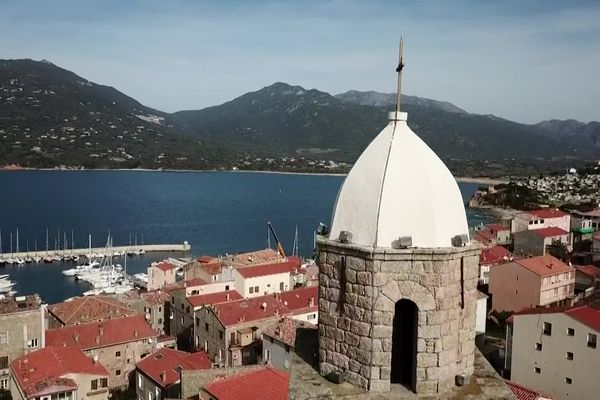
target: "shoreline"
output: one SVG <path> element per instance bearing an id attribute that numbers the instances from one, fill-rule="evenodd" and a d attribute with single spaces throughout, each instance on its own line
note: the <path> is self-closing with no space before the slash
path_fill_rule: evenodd
<path id="1" fill-rule="evenodd" d="M 333 176 L 342 177 L 347 175 L 347 173 L 311 172 L 276 171 L 266 170 L 211 170 L 189 169 L 161 169 L 139 168 L 132 169 L 122 168 L 117 168 L 113 169 L 109 168 L 81 169 L 67 169 L 45 168 L 20 168 L 16 169 L 4 168 L 0 168 L 0 172 L 42 171 L 61 172 L 77 172 L 100 171 L 133 172 L 167 172 L 190 173 L 212 173 L 216 172 L 233 173 L 275 174 L 318 176 Z M 454 177 L 457 182 L 464 183 L 475 183 L 492 185 L 508 183 L 508 180 L 496 178 L 482 177 L 469 177 L 460 176 Z"/>

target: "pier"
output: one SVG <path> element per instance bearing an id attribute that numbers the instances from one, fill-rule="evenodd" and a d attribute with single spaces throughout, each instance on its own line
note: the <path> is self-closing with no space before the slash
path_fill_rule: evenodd
<path id="1" fill-rule="evenodd" d="M 122 246 L 112 246 L 110 250 L 113 252 L 123 252 L 144 250 L 146 252 L 189 252 L 191 249 L 191 245 L 185 240 L 182 244 L 153 244 L 132 246 L 128 245 Z M 106 247 L 93 247 L 91 248 L 84 248 L 57 250 L 39 251 L 38 250 L 37 255 L 41 257 L 59 255 L 57 256 L 68 255 L 85 256 L 91 252 L 93 254 L 104 254 L 106 251 Z M 5 259 L 10 257 L 17 258 L 23 258 L 29 255 L 31 257 L 36 255 L 36 251 L 22 252 L 6 253 L 0 254 L 0 259 Z"/>

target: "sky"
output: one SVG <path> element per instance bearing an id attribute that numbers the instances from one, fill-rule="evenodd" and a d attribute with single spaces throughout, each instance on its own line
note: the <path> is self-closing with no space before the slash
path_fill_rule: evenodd
<path id="1" fill-rule="evenodd" d="M 166 1 L 106 0 L 102 1 L 56 0 L 51 1 L 3 0 L 0 5 L 0 58 L 46 59 L 91 81 L 112 86 L 148 106 L 167 112 L 213 106 L 279 81 L 336 94 L 349 90 L 395 91 L 399 36 L 405 39 L 405 68 L 403 74 L 403 93 L 451 102 L 469 112 L 494 115 L 524 123 L 533 123 L 548 119 L 600 120 L 600 1 L 513 1 L 419 0 L 397 1 L 320 0 L 290 1 L 242 1 L 224 0 L 213 2 L 182 0 Z"/>

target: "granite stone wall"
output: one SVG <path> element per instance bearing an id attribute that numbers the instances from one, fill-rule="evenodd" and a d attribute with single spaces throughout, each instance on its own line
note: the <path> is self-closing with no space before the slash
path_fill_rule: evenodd
<path id="1" fill-rule="evenodd" d="M 393 322 L 396 303 L 402 299 L 410 299 L 418 307 L 416 371 L 416 392 L 420 394 L 432 394 L 444 392 L 454 385 L 456 376 L 462 374 L 470 376 L 473 370 L 479 248 L 475 246 L 438 249 L 401 249 L 373 248 L 341 243 L 318 237 L 320 282 L 319 299 L 319 349 L 320 371 L 324 376 L 334 372 L 342 372 L 346 381 L 374 392 L 390 391 Z"/>

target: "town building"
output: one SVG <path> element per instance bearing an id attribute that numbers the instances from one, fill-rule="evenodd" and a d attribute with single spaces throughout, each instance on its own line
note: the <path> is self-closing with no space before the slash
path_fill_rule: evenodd
<path id="1" fill-rule="evenodd" d="M 291 291 L 247 299 L 214 303 L 195 312 L 194 332 L 197 349 L 203 349 L 215 363 L 224 366 L 235 366 L 255 364 L 260 361 L 262 354 L 261 332 L 274 324 L 281 318 L 287 316 L 298 320 L 315 323 L 318 318 L 317 295 L 318 291 L 316 285 Z"/>
<path id="2" fill-rule="evenodd" d="M 490 267 L 496 265 L 513 260 L 512 259 L 512 255 L 505 247 L 501 246 L 491 246 L 493 247 L 482 248 L 479 257 L 479 279 L 478 283 L 481 285 L 489 285 L 489 275 Z"/>
<path id="3" fill-rule="evenodd" d="M 250 266 L 235 269 L 233 274 L 235 287 L 243 297 L 248 298 L 261 296 L 279 292 L 287 291 L 295 286 L 291 278 L 291 273 L 295 270 L 297 271 L 301 265 L 301 260 L 298 256 L 287 257 L 284 261 L 275 263 Z"/>
<path id="4" fill-rule="evenodd" d="M 481 243 L 486 246 L 507 245 L 511 243 L 511 228 L 500 224 L 488 224 L 476 228 L 473 234 L 473 238 L 472 239 Z"/>
<path id="5" fill-rule="evenodd" d="M 346 178 L 338 194 L 329 234 L 317 236 L 319 273 L 319 368 L 322 376 L 343 377 L 344 381 L 373 392 L 389 392 L 393 384 L 403 385 L 420 395 L 432 395 L 446 392 L 458 382 L 466 380 L 472 375 L 474 363 L 479 245 L 470 244 L 469 233 L 463 199 L 455 179 L 440 159 L 407 125 L 407 113 L 391 111 L 388 124 L 361 155 Z"/>
<path id="6" fill-rule="evenodd" d="M 510 389 L 516 399 L 517 400 L 556 400 L 537 391 L 532 390 L 523 386 L 507 380 L 506 384 Z"/>
<path id="7" fill-rule="evenodd" d="M 228 400 L 253 399 L 286 400 L 288 396 L 289 374 L 267 366 L 260 369 L 224 378 L 218 379 L 204 386 L 199 395 L 199 400 Z"/>
<path id="8" fill-rule="evenodd" d="M 516 259 L 510 262 L 494 266 L 490 268 L 489 290 L 492 300 L 492 309 L 499 312 L 504 311 L 516 312 L 540 306 L 563 305 L 568 303 L 574 297 L 575 279 L 575 269 L 556 258 L 548 255 L 524 259 Z"/>
<path id="9" fill-rule="evenodd" d="M 7 297 L 0 299 L 0 388 L 5 389 L 10 389 L 10 383 L 9 368 L 10 362 L 29 353 L 45 346 L 45 305 L 43 305 L 38 295 L 31 295 L 27 296 Z"/>
<path id="10" fill-rule="evenodd" d="M 583 228 L 587 230 L 590 228 L 595 231 L 600 230 L 600 209 L 595 209 L 587 212 L 575 210 L 571 210 L 572 218 L 575 222 L 575 228 Z M 584 223 L 581 221 L 589 221 L 588 223 Z"/>
<path id="11" fill-rule="evenodd" d="M 181 392 L 181 371 L 186 370 L 190 370 L 209 369 L 213 365 L 204 352 L 188 353 L 172 349 L 160 349 L 146 357 L 137 363 L 136 368 L 135 386 L 136 390 L 137 398 L 141 400 L 152 400 L 175 399 L 180 398 Z"/>
<path id="12" fill-rule="evenodd" d="M 576 399 L 586 400 L 597 399 L 600 388 L 597 372 L 600 367 L 599 347 L 600 327 L 600 312 L 586 305 L 572 308 L 568 307 L 532 309 L 517 313 L 510 318 L 507 328 L 506 353 L 506 368 L 510 375 L 511 381 L 560 399 Z"/>
<path id="13" fill-rule="evenodd" d="M 147 271 L 148 277 L 147 290 L 152 291 L 160 289 L 164 287 L 175 283 L 177 278 L 177 267 L 173 264 L 169 262 L 163 261 L 158 263 L 154 263 L 148 267 Z"/>
<path id="14" fill-rule="evenodd" d="M 513 234 L 529 230 L 533 230 L 551 227 L 561 228 L 564 231 L 569 232 L 571 228 L 570 223 L 571 215 L 556 208 L 544 208 L 516 214 L 511 223 L 511 231 Z"/>
<path id="15" fill-rule="evenodd" d="M 542 228 L 518 232 L 514 234 L 514 247 L 513 251 L 514 255 L 526 257 L 529 256 L 538 256 L 548 254 L 549 246 L 556 245 L 563 245 L 568 252 L 572 249 L 571 244 L 570 233 L 561 228 L 553 227 L 548 227 Z"/>
<path id="16" fill-rule="evenodd" d="M 11 390 L 12 400 L 76 400 L 80 399 L 99 400 L 108 400 L 109 373 L 102 365 L 85 356 L 81 350 L 75 347 L 64 347 L 48 346 L 11 361 L 10 370 L 12 378 Z"/>
<path id="17" fill-rule="evenodd" d="M 478 290 L 477 293 L 476 318 L 476 324 L 475 329 L 476 335 L 481 335 L 485 334 L 486 330 L 487 312 L 487 307 L 488 295 Z"/>
<path id="18" fill-rule="evenodd" d="M 167 292 L 160 289 L 152 291 L 138 293 L 137 289 L 124 294 L 123 301 L 126 304 L 137 313 L 143 315 L 152 328 L 160 335 L 166 335 L 169 328 L 169 324 L 168 303 L 172 296 Z"/>
<path id="19" fill-rule="evenodd" d="M 587 265 L 583 266 L 575 266 L 576 275 L 575 284 L 576 291 L 587 292 L 591 294 L 595 291 L 600 288 L 600 268 L 594 265 Z"/>
<path id="20" fill-rule="evenodd" d="M 100 321 L 127 316 L 134 315 L 136 311 L 128 307 L 117 299 L 109 296 L 83 296 L 48 306 L 48 328 L 53 329 L 65 326 L 76 325 Z"/>
<path id="21" fill-rule="evenodd" d="M 87 356 L 106 367 L 110 375 L 110 388 L 117 388 L 126 387 L 129 383 L 130 375 L 135 369 L 136 363 L 157 348 L 158 333 L 154 331 L 142 315 L 134 315 L 120 318 L 63 327 L 46 331 L 46 343 L 51 346 L 64 347 L 73 346 L 82 349 Z"/>
<path id="22" fill-rule="evenodd" d="M 280 370 L 289 371 L 291 367 L 291 360 L 295 345 L 296 333 L 298 329 L 319 329 L 316 325 L 302 321 L 296 320 L 292 318 L 286 317 L 279 320 L 276 324 L 269 327 L 262 332 L 262 346 L 263 350 L 262 361 Z"/>

